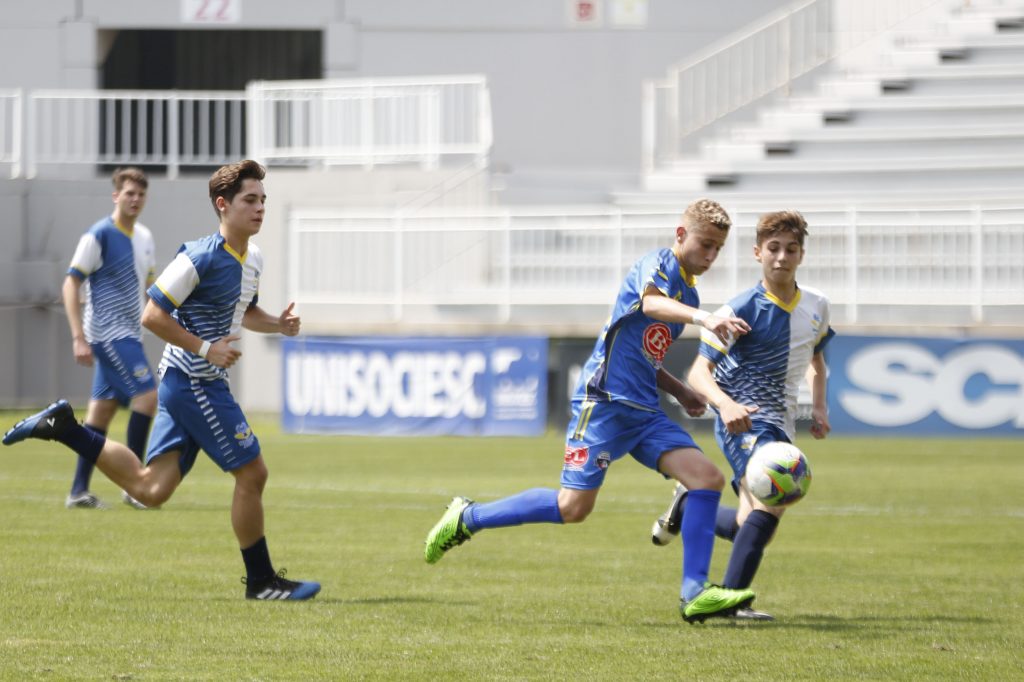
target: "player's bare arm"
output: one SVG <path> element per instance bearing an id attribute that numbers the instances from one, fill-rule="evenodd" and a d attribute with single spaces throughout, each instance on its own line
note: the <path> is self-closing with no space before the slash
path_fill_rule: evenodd
<path id="1" fill-rule="evenodd" d="M 209 348 L 203 353 L 205 341 L 187 331 L 169 314 L 149 299 L 143 312 L 142 323 L 144 327 L 166 342 L 203 357 L 216 367 L 229 368 L 241 357 L 242 353 L 230 345 L 241 337 L 234 335 L 229 335 L 211 342 Z"/>
<path id="2" fill-rule="evenodd" d="M 281 314 L 277 316 L 268 313 L 258 306 L 253 306 L 246 311 L 242 319 L 242 326 L 248 330 L 263 333 L 280 333 L 287 336 L 295 336 L 299 333 L 301 326 L 301 318 L 293 312 L 295 303 L 291 302 Z"/>
<path id="3" fill-rule="evenodd" d="M 739 404 L 722 391 L 713 377 L 714 363 L 710 360 L 702 356 L 698 356 L 691 367 L 687 379 L 688 383 L 698 392 L 707 398 L 708 402 L 716 408 L 729 433 L 737 434 L 751 430 L 752 426 L 750 415 L 758 411 L 758 406 L 744 405 Z"/>
<path id="4" fill-rule="evenodd" d="M 695 391 L 687 384 L 674 376 L 663 368 L 657 371 L 657 385 L 659 389 L 675 397 L 689 417 L 701 417 L 706 410 L 706 402 L 703 397 Z"/>
<path id="5" fill-rule="evenodd" d="M 823 353 L 815 353 L 807 369 L 806 377 L 810 386 L 812 397 L 812 424 L 809 431 L 815 439 L 823 439 L 829 434 L 831 426 L 828 418 L 827 399 L 827 369 Z"/>
<path id="6" fill-rule="evenodd" d="M 62 286 L 62 298 L 68 321 L 72 338 L 73 354 L 77 364 L 88 367 L 93 367 L 93 357 L 91 349 L 85 337 L 81 309 L 81 300 L 80 293 L 82 281 L 71 275 L 67 275 Z"/>
<path id="7" fill-rule="evenodd" d="M 750 328 L 746 321 L 737 317 L 719 317 L 689 306 L 666 296 L 654 286 L 648 286 L 644 293 L 642 305 L 642 311 L 649 317 L 662 321 L 667 322 L 699 325 L 713 333 L 725 343 L 729 343 L 732 338 L 747 333 Z"/>

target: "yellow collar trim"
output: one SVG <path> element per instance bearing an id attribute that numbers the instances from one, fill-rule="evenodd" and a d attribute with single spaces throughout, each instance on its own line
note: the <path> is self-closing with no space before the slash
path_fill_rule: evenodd
<path id="1" fill-rule="evenodd" d="M 696 276 L 688 274 L 685 270 L 681 263 L 679 267 L 680 274 L 684 282 L 691 288 L 695 287 L 697 280 Z"/>
<path id="2" fill-rule="evenodd" d="M 115 227 L 122 233 L 130 239 L 133 237 L 133 230 L 130 230 L 124 227 L 112 218 L 112 221 Z"/>
<path id="3" fill-rule="evenodd" d="M 797 288 L 796 293 L 793 298 L 788 304 L 784 302 L 766 289 L 765 291 L 765 295 L 767 299 L 788 313 L 792 313 L 800 302 L 802 295 L 801 289 Z"/>
<path id="4" fill-rule="evenodd" d="M 240 264 L 244 264 L 247 257 L 247 253 L 242 255 L 235 251 L 225 240 L 223 245 L 225 250 L 235 258 Z"/>

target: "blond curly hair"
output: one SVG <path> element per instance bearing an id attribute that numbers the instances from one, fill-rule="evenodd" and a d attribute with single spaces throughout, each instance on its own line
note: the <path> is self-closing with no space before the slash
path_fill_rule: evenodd
<path id="1" fill-rule="evenodd" d="M 694 229 L 700 226 L 713 226 L 723 231 L 728 231 L 732 224 L 731 218 L 719 203 L 709 199 L 703 198 L 695 201 L 688 206 L 682 215 L 682 225 L 688 229 Z"/>

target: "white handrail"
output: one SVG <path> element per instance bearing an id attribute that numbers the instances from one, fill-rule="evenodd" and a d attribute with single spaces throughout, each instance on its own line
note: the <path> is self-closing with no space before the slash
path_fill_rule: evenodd
<path id="1" fill-rule="evenodd" d="M 10 178 L 20 177 L 23 162 L 22 153 L 22 118 L 23 96 L 21 89 L 5 89 L 0 91 L 0 163 L 10 164 Z"/>
<path id="2" fill-rule="evenodd" d="M 427 169 L 439 167 L 442 159 L 471 160 L 480 168 L 487 167 L 492 140 L 490 97 L 484 75 L 452 76 L 312 81 L 253 82 L 245 91 L 36 90 L 27 92 L 27 125 L 22 130 L 21 91 L 0 91 L 0 163 L 11 163 L 11 176 L 35 176 L 39 169 L 71 165 L 132 165 L 167 166 L 169 178 L 177 176 L 180 166 L 216 166 L 247 156 L 272 164 L 319 166 L 354 164 L 372 168 L 375 164 L 416 163 Z"/>
<path id="3" fill-rule="evenodd" d="M 253 157 L 268 163 L 356 164 L 371 168 L 378 164 L 399 163 L 418 163 L 426 169 L 437 168 L 442 157 L 466 157 L 475 159 L 480 166 L 486 165 L 492 141 L 490 101 L 486 78 L 480 75 L 395 78 L 313 81 L 253 82 L 246 88 L 253 125 L 250 129 L 250 152 Z"/>
<path id="4" fill-rule="evenodd" d="M 852 3 L 841 0 L 797 0 L 699 51 L 685 60 L 669 68 L 666 77 L 648 82 L 643 100 L 644 148 L 642 154 L 645 171 L 682 158 L 681 146 L 689 136 L 752 103 L 787 87 L 797 78 L 927 11 L 962 3 L 964 0 L 858 0 Z"/>
<path id="5" fill-rule="evenodd" d="M 588 306 L 591 315 L 603 315 L 628 266 L 643 253 L 667 244 L 678 212 L 645 210 L 629 211 L 610 206 L 508 207 L 487 206 L 461 209 L 371 210 L 295 209 L 288 218 L 291 260 L 289 300 L 309 305 L 310 324 L 323 329 L 342 319 L 347 329 L 384 322 L 413 325 L 429 310 L 438 324 L 502 324 L 511 321 L 550 330 Z M 812 231 L 800 282 L 825 290 L 835 305 L 836 323 L 895 323 L 894 319 L 878 320 L 878 315 L 898 315 L 904 323 L 980 324 L 990 322 L 995 308 L 1024 304 L 1024 203 L 1002 207 L 970 206 L 933 209 L 879 208 L 838 204 L 805 211 Z M 716 306 L 760 279 L 760 267 L 750 256 L 759 207 L 727 207 L 734 220 L 733 232 L 717 264 L 701 279 L 700 292 L 704 305 Z M 374 319 L 375 310 L 388 310 L 385 320 Z M 404 266 L 396 273 L 394 263 L 400 258 Z"/>
<path id="6" fill-rule="evenodd" d="M 181 165 L 220 165 L 242 157 L 244 153 L 242 134 L 242 111 L 245 101 L 244 92 L 230 91 L 44 90 L 31 91 L 28 96 L 29 118 L 32 128 L 26 133 L 28 156 L 26 175 L 33 178 L 41 165 L 58 164 L 101 165 L 167 165 L 169 177 L 176 177 Z"/>

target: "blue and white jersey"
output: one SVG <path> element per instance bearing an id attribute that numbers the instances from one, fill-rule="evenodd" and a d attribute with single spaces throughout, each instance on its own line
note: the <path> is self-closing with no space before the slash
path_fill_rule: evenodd
<path id="1" fill-rule="evenodd" d="M 672 250 L 666 248 L 648 254 L 634 264 L 622 284 L 611 315 L 596 343 L 593 352 L 582 370 L 573 401 L 620 401 L 642 409 L 654 411 L 659 410 L 656 376 L 668 349 L 684 328 L 684 324 L 663 322 L 647 316 L 641 310 L 643 292 L 651 285 L 670 298 L 696 308 L 700 305 L 694 277 L 687 274 L 677 260 Z"/>
<path id="2" fill-rule="evenodd" d="M 153 301 L 177 320 L 184 329 L 203 340 L 211 343 L 240 330 L 243 315 L 251 307 L 257 304 L 259 279 L 263 266 L 262 255 L 257 246 L 250 242 L 244 257 L 234 251 L 219 233 L 183 244 L 175 258 L 161 274 L 148 292 Z M 194 378 L 203 379 L 227 378 L 227 371 L 212 364 L 202 357 L 171 344 L 167 344 L 159 366 L 161 376 L 166 367 L 173 367 Z"/>
<path id="3" fill-rule="evenodd" d="M 835 333 L 830 326 L 830 302 L 821 292 L 811 288 L 799 288 L 792 302 L 785 304 L 759 284 L 740 294 L 714 313 L 718 316 L 737 316 L 750 324 L 751 331 L 724 345 L 718 337 L 706 330 L 702 331 L 699 353 L 716 364 L 714 378 L 721 389 L 737 403 L 758 406 L 759 410 L 749 416 L 753 422 L 768 422 L 782 429 L 792 442 L 795 437 L 795 425 L 799 387 L 814 354 L 822 351 Z"/>
<path id="4" fill-rule="evenodd" d="M 129 338 L 141 340 L 141 311 L 144 300 L 142 293 L 155 268 L 155 248 L 151 232 L 138 222 L 130 232 L 115 223 L 110 215 L 93 225 L 80 239 L 67 273 L 85 282 L 83 289 L 85 304 L 83 325 L 86 341 L 91 344 Z"/>

